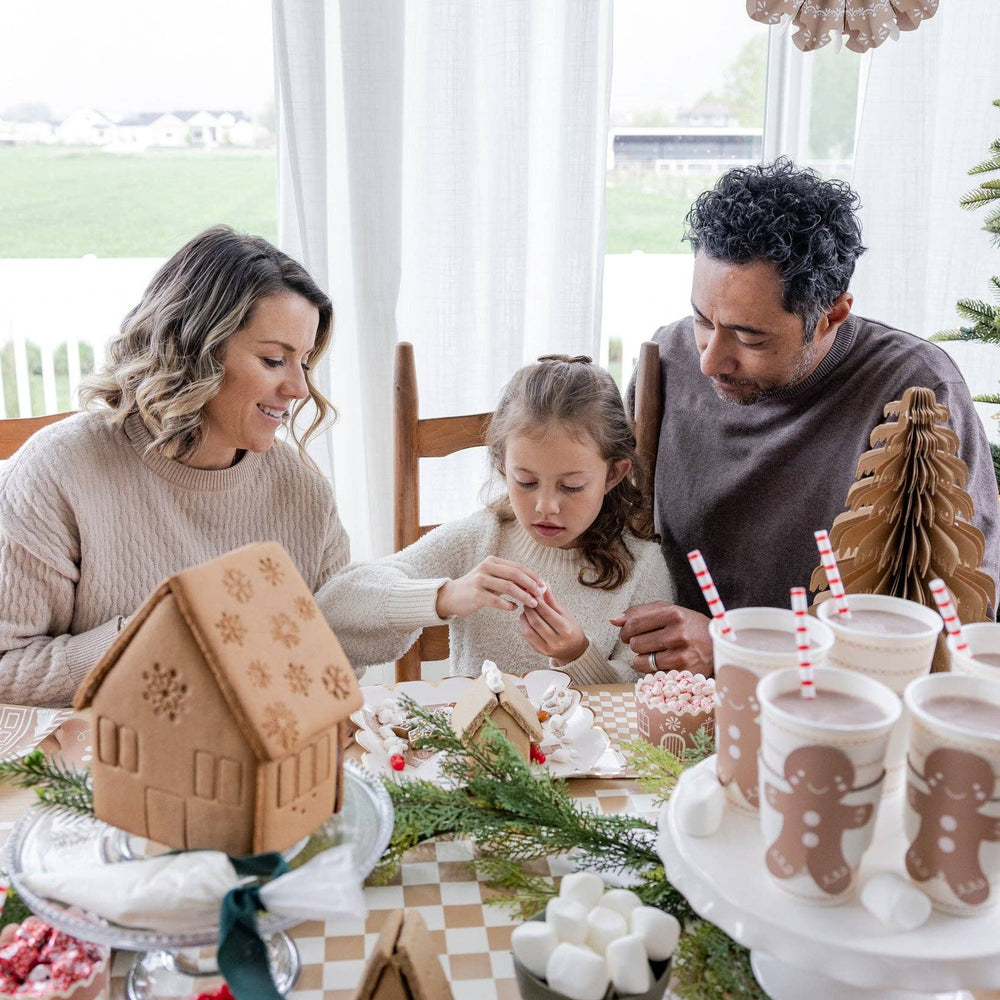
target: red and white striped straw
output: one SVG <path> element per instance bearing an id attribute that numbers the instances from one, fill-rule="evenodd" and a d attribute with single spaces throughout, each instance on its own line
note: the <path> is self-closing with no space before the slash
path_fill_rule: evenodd
<path id="1" fill-rule="evenodd" d="M 800 671 L 800 689 L 802 697 L 806 699 L 814 699 L 816 695 L 813 668 L 810 656 L 810 647 L 807 622 L 808 613 L 807 608 L 807 595 L 804 587 L 792 587 L 790 591 L 792 609 L 795 615 L 796 644 Z"/>
<path id="2" fill-rule="evenodd" d="M 843 585 L 827 530 L 818 530 L 814 534 L 822 562 L 830 588 L 831 594 L 836 604 L 838 614 L 845 620 L 850 620 L 851 614 Z"/>
<path id="3" fill-rule="evenodd" d="M 948 633 L 954 638 L 956 651 L 969 655 L 968 646 L 961 628 L 961 624 L 953 605 L 948 591 L 944 581 L 938 578 L 930 581 L 929 586 L 943 620 Z"/>
<path id="4" fill-rule="evenodd" d="M 687 555 L 700 586 L 712 616 L 718 623 L 722 635 L 730 639 L 734 639 L 735 635 L 727 618 L 725 609 L 700 551 L 696 549 L 688 553 Z"/>

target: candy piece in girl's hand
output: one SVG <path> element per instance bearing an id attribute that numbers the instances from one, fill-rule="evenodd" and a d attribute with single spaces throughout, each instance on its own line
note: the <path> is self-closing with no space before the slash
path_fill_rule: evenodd
<path id="1" fill-rule="evenodd" d="M 570 899 L 560 897 L 556 897 L 549 900 L 546 906 L 546 920 L 555 931 L 560 941 L 576 944 L 583 944 L 587 931 L 587 910 L 580 903 Z"/>
<path id="2" fill-rule="evenodd" d="M 652 985 L 652 976 L 643 940 L 637 935 L 626 935 L 611 942 L 607 947 L 606 956 L 609 974 L 615 990 L 620 996 L 646 993 Z"/>
<path id="3" fill-rule="evenodd" d="M 613 941 L 625 936 L 629 929 L 626 919 L 621 913 L 598 904 L 589 912 L 587 920 L 588 926 L 586 944 L 598 954 L 605 955 L 608 947 Z"/>
<path id="4" fill-rule="evenodd" d="M 563 942 L 556 947 L 547 964 L 545 977 L 550 989 L 573 1000 L 602 1000 L 607 991 L 609 980 L 607 964 L 603 957 L 584 947 Z"/>
<path id="5" fill-rule="evenodd" d="M 636 893 L 631 890 L 623 888 L 611 888 L 601 898 L 599 905 L 619 912 L 628 920 L 633 910 L 642 905 L 642 901 Z"/>
<path id="6" fill-rule="evenodd" d="M 405 760 L 401 754 L 393 754 L 390 758 L 391 767 L 396 771 L 402 771 L 405 767 Z"/>
<path id="7" fill-rule="evenodd" d="M 511 946 L 515 957 L 534 975 L 540 978 L 545 978 L 547 962 L 560 941 L 554 927 L 546 922 L 532 920 L 515 927 L 511 934 Z"/>
<path id="8" fill-rule="evenodd" d="M 644 943 L 648 957 L 655 961 L 664 960 L 670 957 L 677 945 L 681 930 L 678 920 L 670 914 L 651 906 L 642 906 L 632 911 L 631 920 L 631 932 L 641 937 Z"/>

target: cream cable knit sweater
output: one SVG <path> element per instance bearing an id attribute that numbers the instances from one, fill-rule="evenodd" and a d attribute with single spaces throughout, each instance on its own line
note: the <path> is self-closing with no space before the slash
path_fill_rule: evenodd
<path id="1" fill-rule="evenodd" d="M 114 428 L 106 412 L 88 412 L 66 419 L 35 434 L 4 467 L 0 477 L 0 701 L 36 705 L 68 705 L 79 682 L 116 637 L 120 616 L 130 615 L 166 576 L 254 541 L 275 540 L 282 543 L 314 592 L 349 559 L 349 542 L 338 517 L 329 483 L 303 465 L 293 447 L 278 443 L 264 454 L 246 453 L 237 465 L 225 470 L 198 470 L 144 451 L 151 438 L 136 415 Z"/>
<path id="2" fill-rule="evenodd" d="M 637 560 L 630 580 L 613 592 L 583 586 L 576 578 L 581 565 L 577 550 L 544 547 L 534 542 L 515 520 L 502 525 L 492 513 L 484 510 L 458 521 L 442 525 L 401 552 L 372 563 L 353 564 L 332 578 L 316 597 L 335 631 L 356 623 L 360 613 L 366 617 L 365 631 L 374 637 L 385 630 L 412 629 L 406 645 L 393 647 L 388 636 L 379 648 L 383 660 L 399 656 L 416 638 L 420 628 L 443 623 L 435 611 L 437 591 L 446 580 L 461 577 L 491 554 L 524 564 L 539 574 L 548 583 L 557 599 L 578 618 L 591 644 L 581 657 L 561 668 L 580 684 L 631 682 L 639 676 L 631 667 L 632 653 L 619 640 L 619 631 L 608 620 L 633 604 L 674 599 L 674 589 L 657 544 L 628 537 L 628 545 Z M 483 660 L 492 659 L 503 671 L 516 674 L 553 666 L 548 658 L 530 649 L 520 634 L 516 613 L 485 608 L 467 617 L 448 620 L 451 674 L 479 675 Z"/>

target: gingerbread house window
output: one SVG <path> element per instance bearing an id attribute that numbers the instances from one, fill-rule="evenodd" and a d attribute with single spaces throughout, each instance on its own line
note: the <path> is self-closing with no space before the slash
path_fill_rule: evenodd
<path id="1" fill-rule="evenodd" d="M 126 726 L 120 726 L 108 717 L 101 717 L 98 723 L 98 760 L 112 767 L 118 767 L 135 774 L 139 768 L 138 737 L 136 731 Z"/>

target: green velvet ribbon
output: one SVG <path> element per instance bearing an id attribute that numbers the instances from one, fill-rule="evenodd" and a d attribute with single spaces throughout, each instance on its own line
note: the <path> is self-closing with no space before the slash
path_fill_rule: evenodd
<path id="1" fill-rule="evenodd" d="M 260 886 L 251 885 L 230 890 L 224 898 L 221 909 L 217 961 L 219 969 L 237 1000 L 282 1000 L 282 995 L 277 989 L 271 977 L 266 946 L 259 934 L 257 924 L 257 911 L 264 908 L 260 900 Z M 251 875 L 266 879 L 277 877 L 288 872 L 289 866 L 281 854 L 274 852 L 231 859 L 237 874 L 243 876 Z"/>

